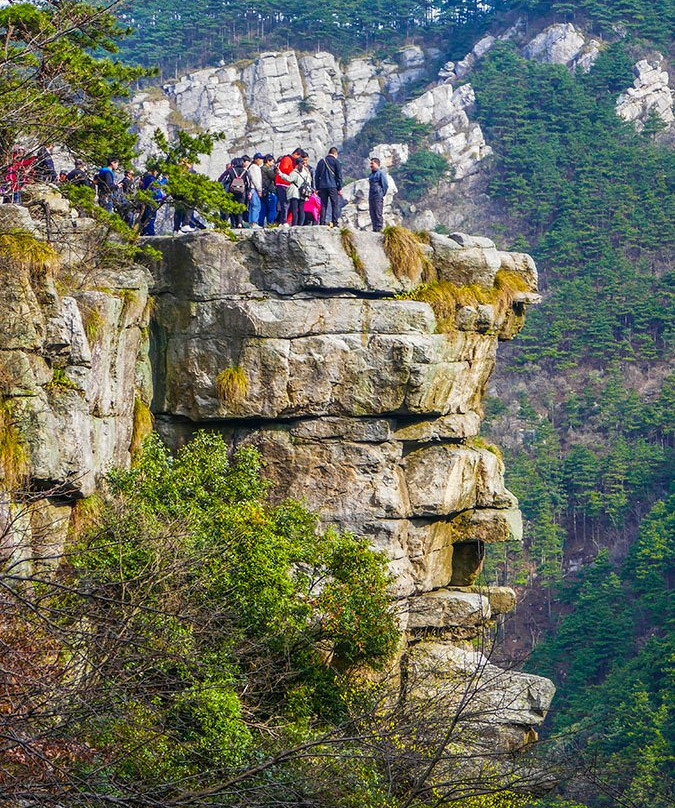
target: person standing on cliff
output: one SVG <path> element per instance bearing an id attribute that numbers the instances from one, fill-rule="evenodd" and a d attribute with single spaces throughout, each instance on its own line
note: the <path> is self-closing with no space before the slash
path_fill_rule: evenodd
<path id="1" fill-rule="evenodd" d="M 388 182 L 386 174 L 381 168 L 381 163 L 379 158 L 375 157 L 370 158 L 369 192 L 369 210 L 373 231 L 378 232 L 382 231 L 384 225 L 383 214 L 383 202 L 388 189 Z"/>
<path id="2" fill-rule="evenodd" d="M 248 210 L 248 219 L 250 227 L 258 227 L 261 210 L 263 191 L 262 168 L 264 160 L 262 153 L 257 152 L 254 156 L 248 168 L 248 173 L 250 184 Z"/>
<path id="3" fill-rule="evenodd" d="M 289 155 L 285 155 L 281 157 L 278 163 L 278 171 L 275 181 L 277 193 L 278 213 L 278 217 L 280 225 L 284 225 L 286 223 L 289 210 L 289 201 L 287 197 L 287 190 L 290 182 L 283 177 L 288 176 L 294 171 L 296 165 L 296 161 L 301 158 L 302 150 L 299 146 Z"/>
<path id="4" fill-rule="evenodd" d="M 341 165 L 338 159 L 339 153 L 337 147 L 332 147 L 329 151 L 327 156 L 318 161 L 314 174 L 314 182 L 321 202 L 320 225 L 326 224 L 327 204 L 330 199 L 331 207 L 332 226 L 337 227 L 340 211 L 339 198 L 341 194 L 343 182 Z"/>

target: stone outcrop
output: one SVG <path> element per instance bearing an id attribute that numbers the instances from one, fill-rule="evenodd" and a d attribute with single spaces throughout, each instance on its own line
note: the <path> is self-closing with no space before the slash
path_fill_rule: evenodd
<path id="1" fill-rule="evenodd" d="M 487 545 L 521 538 L 522 526 L 516 500 L 505 488 L 501 455 L 479 437 L 483 393 L 494 364 L 498 340 L 511 338 L 522 324 L 525 305 L 538 301 L 535 266 L 528 256 L 501 252 L 488 240 L 457 233 L 450 237 L 431 234 L 418 245 L 418 262 L 391 265 L 381 234 L 314 228 L 249 232 L 234 241 L 213 231 L 151 240 L 162 253 L 151 283 L 157 306 L 148 306 L 148 272 L 134 265 L 122 269 L 100 261 L 103 236 L 95 222 L 79 215 L 48 187 L 26 192 L 32 207 L 0 206 L 0 263 L 3 273 L 0 343 L 0 532 L 2 557 L 25 566 L 56 565 L 80 503 L 98 490 L 109 468 L 127 464 L 154 386 L 153 406 L 161 434 L 175 446 L 202 427 L 220 430 L 236 446 L 254 444 L 262 450 L 276 496 L 303 499 L 324 522 L 365 536 L 388 557 L 402 641 L 394 672 L 412 709 L 432 709 L 440 727 L 467 679 L 480 675 L 479 718 L 468 723 L 469 735 L 486 739 L 488 753 L 522 747 L 532 739 L 553 695 L 547 680 L 497 668 L 473 650 L 471 643 L 491 622 L 516 604 L 512 589 L 479 587 L 477 581 Z M 218 393 L 218 378 L 229 371 L 238 373 L 239 389 L 228 398 Z M 419 298 L 421 283 L 446 295 L 439 310 Z"/>
<path id="2" fill-rule="evenodd" d="M 0 205 L 0 233 L 4 233 L 0 247 L 0 268 L 4 275 L 0 288 L 0 425 L 2 432 L 0 459 L 0 534 L 4 551 L 47 557 L 54 563 L 62 549 L 74 503 L 94 493 L 108 469 L 128 464 L 138 401 L 149 403 L 151 396 L 148 357 L 148 272 L 142 268 L 96 267 L 96 255 L 101 258 L 102 234 L 92 220 L 80 216 L 52 189 L 32 187 L 25 194 L 32 207 Z M 31 496 L 30 504 L 14 502 L 13 491 L 27 488 L 44 496 Z M 45 203 L 52 212 L 48 221 L 44 218 Z"/>
<path id="3" fill-rule="evenodd" d="M 335 55 L 326 52 L 304 55 L 291 51 L 265 53 L 243 66 L 225 66 L 200 70 L 136 96 L 133 103 L 142 152 L 152 152 L 152 135 L 157 127 L 167 134 L 176 125 L 196 126 L 205 131 L 224 132 L 226 139 L 215 146 L 213 154 L 202 162 L 202 168 L 210 177 L 217 178 L 230 158 L 245 152 L 272 152 L 276 157 L 302 144 L 314 162 L 325 154 L 330 146 L 338 145 L 355 136 L 386 100 L 400 98 L 407 86 L 427 75 L 427 57 L 418 46 L 408 46 L 397 53 L 395 60 L 378 61 L 372 58 L 355 58 L 343 65 Z"/>
<path id="4" fill-rule="evenodd" d="M 470 84 L 465 84 L 456 89 L 449 83 L 442 83 L 432 88 L 416 99 L 403 106 L 403 113 L 423 123 L 432 124 L 431 149 L 447 156 L 453 169 L 455 179 L 462 179 L 477 169 L 477 164 L 493 152 L 485 141 L 480 125 L 469 118 L 475 102 L 475 94 Z"/>
<path id="5" fill-rule="evenodd" d="M 276 495 L 303 499 L 328 524 L 364 535 L 389 558 L 393 594 L 407 646 L 404 656 L 409 681 L 424 668 L 425 687 L 437 697 L 451 669 L 461 678 L 476 659 L 466 643 L 516 603 L 512 590 L 476 587 L 486 548 L 493 542 L 521 540 L 522 526 L 516 499 L 504 486 L 501 454 L 479 438 L 483 394 L 494 365 L 498 340 L 511 338 L 522 325 L 524 306 L 537 301 L 535 267 L 529 256 L 500 252 L 491 241 L 458 233 L 451 237 L 429 234 L 429 243 L 419 243 L 423 266 L 394 272 L 380 234 L 315 228 L 249 232 L 234 242 L 213 232 L 152 240 L 164 257 L 154 270 L 157 305 L 152 326 L 151 349 L 158 428 L 171 445 L 178 445 L 199 428 L 218 429 L 235 445 L 253 444 L 261 449 Z M 549 681 L 505 671 L 505 687 L 486 669 L 488 713 L 497 712 L 497 746 L 524 745 L 543 718 L 553 691 Z M 422 281 L 439 290 L 482 288 L 491 303 L 448 302 L 442 318 L 416 291 Z M 236 371 L 240 380 L 239 394 L 227 399 L 218 394 L 218 376 Z M 429 675 L 431 660 L 443 660 L 439 670 Z"/>
<path id="6" fill-rule="evenodd" d="M 650 113 L 656 114 L 667 127 L 671 127 L 675 118 L 673 111 L 673 92 L 669 85 L 669 77 L 662 55 L 658 54 L 650 58 L 641 60 L 635 65 L 634 72 L 635 76 L 634 85 L 619 96 L 617 100 L 617 114 L 625 120 L 635 123 L 637 129 L 641 130 Z"/>
<path id="7" fill-rule="evenodd" d="M 559 23 L 547 27 L 531 40 L 523 49 L 523 55 L 527 58 L 550 64 L 560 64 L 568 66 L 572 65 L 581 53 L 586 41 L 583 33 L 570 23 Z"/>

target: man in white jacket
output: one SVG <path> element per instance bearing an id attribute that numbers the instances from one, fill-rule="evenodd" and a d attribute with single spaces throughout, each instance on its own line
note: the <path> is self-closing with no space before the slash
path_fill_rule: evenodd
<path id="1" fill-rule="evenodd" d="M 248 220 L 251 227 L 257 227 L 261 208 L 262 190 L 262 175 L 261 168 L 264 159 L 261 153 L 257 152 L 247 170 L 250 182 L 250 187 L 248 209 Z"/>

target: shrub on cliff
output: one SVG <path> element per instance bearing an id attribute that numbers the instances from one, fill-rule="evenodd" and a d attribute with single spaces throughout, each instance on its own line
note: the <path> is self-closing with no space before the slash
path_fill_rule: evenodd
<path id="1" fill-rule="evenodd" d="M 384 561 L 355 536 L 319 531 L 316 517 L 294 501 L 271 504 L 257 451 L 245 447 L 228 460 L 228 447 L 218 435 L 200 433 L 173 457 L 155 435 L 147 439 L 134 469 L 111 474 L 109 502 L 69 548 L 57 579 L 28 573 L 19 563 L 0 577 L 5 600 L 0 627 L 0 644 L 4 645 L 12 709 L 0 711 L 0 795 L 14 800 L 65 801 L 71 806 L 104 804 L 116 794 L 128 805 L 165 804 L 198 790 L 212 790 L 233 805 L 237 784 L 288 763 L 282 781 L 302 765 L 308 749 L 339 743 L 347 745 L 353 704 L 363 705 L 374 691 L 362 674 L 385 663 L 399 638 L 390 609 Z"/>

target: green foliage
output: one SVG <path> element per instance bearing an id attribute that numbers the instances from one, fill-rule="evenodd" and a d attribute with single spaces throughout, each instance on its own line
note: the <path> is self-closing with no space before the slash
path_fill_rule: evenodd
<path id="1" fill-rule="evenodd" d="M 413 153 L 406 163 L 395 170 L 397 183 L 400 192 L 406 200 L 414 202 L 418 200 L 434 186 L 450 174 L 450 166 L 446 157 L 424 148 L 421 148 Z"/>
<path id="2" fill-rule="evenodd" d="M 123 54 L 131 61 L 154 65 L 158 59 L 164 75 L 169 77 L 189 66 L 214 64 L 219 60 L 249 59 L 256 52 L 294 47 L 302 51 L 314 51 L 319 47 L 347 57 L 364 50 L 374 50 L 379 58 L 390 56 L 413 37 L 424 35 L 425 40 L 436 37 L 446 42 L 462 36 L 456 46 L 466 45 L 462 55 L 472 46 L 466 28 L 476 31 L 493 10 L 478 3 L 464 0 L 435 0 L 427 4 L 416 0 L 399 0 L 395 3 L 369 3 L 363 0 L 347 3 L 336 0 L 271 5 L 260 0 L 245 2 L 230 0 L 225 5 L 208 0 L 196 0 L 188 6 L 179 4 L 174 0 L 132 1 L 120 11 L 121 20 L 136 29 L 123 46 Z"/>
<path id="3" fill-rule="evenodd" d="M 211 154 L 215 142 L 224 139 L 222 134 L 199 133 L 193 136 L 184 131 L 177 131 L 174 142 L 169 142 L 160 130 L 156 130 L 154 140 L 159 153 L 153 159 L 153 163 L 166 181 L 164 188 L 167 194 L 166 201 L 185 208 L 197 211 L 217 229 L 229 231 L 225 214 L 245 211 L 245 206 L 235 202 L 231 194 L 226 192 L 221 183 L 214 181 L 192 169 L 192 165 L 199 160 L 199 156 Z M 150 204 L 156 204 L 146 195 L 144 202 Z"/>
<path id="4" fill-rule="evenodd" d="M 556 633 L 536 648 L 529 666 L 539 671 L 547 671 L 561 683 L 553 729 L 563 736 L 571 732 L 584 740 L 580 752 L 587 760 L 595 759 L 602 779 L 611 784 L 612 790 L 640 808 L 664 808 L 673 802 L 672 781 L 669 774 L 675 737 L 672 710 L 672 661 L 675 645 L 673 602 L 667 590 L 674 557 L 675 495 L 656 503 L 641 525 L 639 536 L 619 574 L 610 564 L 607 552 L 603 550 L 577 583 L 563 587 L 560 597 L 575 607 L 562 621 Z M 611 798 L 590 791 L 584 796 L 588 806 L 608 807 L 615 804 Z"/>
<path id="5" fill-rule="evenodd" d="M 514 358 L 515 366 L 530 370 L 534 364 L 546 370 L 561 369 L 580 362 L 605 364 L 612 359 L 631 362 L 650 360 L 672 349 L 672 276 L 654 271 L 665 246 L 673 241 L 675 162 L 672 151 L 647 141 L 614 114 L 615 94 L 631 82 L 628 57 L 622 43 L 605 50 L 587 75 L 576 76 L 563 68 L 522 59 L 512 47 L 500 43 L 480 63 L 471 81 L 477 96 L 478 116 L 497 155 L 496 173 L 491 186 L 492 194 L 507 203 L 539 264 L 546 268 L 546 279 L 550 289 L 545 305 L 532 312 Z"/>
<path id="6" fill-rule="evenodd" d="M 76 391 L 80 390 L 77 384 L 70 379 L 63 368 L 53 368 L 52 377 L 45 386 L 45 389 L 52 393 L 56 393 L 68 391 Z"/>
<path id="7" fill-rule="evenodd" d="M 0 160 L 5 159 L 18 139 L 33 146 L 58 142 L 76 154 L 96 163 L 114 154 L 124 160 L 131 157 L 135 136 L 129 132 L 130 116 L 117 105 L 116 100 L 129 94 L 129 83 L 148 72 L 123 65 L 111 58 L 124 31 L 110 13 L 94 5 L 68 0 L 60 3 L 16 3 L 0 8 L 0 44 L 3 54 L 3 66 L 0 75 L 0 93 L 3 99 L 3 113 L 0 125 Z"/>
<path id="8" fill-rule="evenodd" d="M 365 123 L 355 140 L 354 145 L 365 153 L 379 143 L 408 143 L 415 144 L 429 135 L 433 128 L 428 124 L 419 123 L 416 119 L 406 116 L 402 113 L 400 105 L 390 102 L 385 102 L 377 111 L 376 115 Z"/>
<path id="9" fill-rule="evenodd" d="M 617 29 L 636 36 L 649 39 L 659 44 L 667 44 L 675 21 L 675 12 L 671 0 L 595 0 L 525 0 L 517 5 L 533 12 L 556 12 L 562 19 L 589 20 L 599 33 L 611 36 L 616 34 Z"/>
<path id="10" fill-rule="evenodd" d="M 189 778 L 191 788 L 213 786 L 278 750 L 313 738 L 319 732 L 340 733 L 340 724 L 349 720 L 351 702 L 362 687 L 356 669 L 385 664 L 399 639 L 389 606 L 385 561 L 352 535 L 319 531 L 316 518 L 296 502 L 269 503 L 259 455 L 252 447 L 238 450 L 230 461 L 227 446 L 219 435 L 199 433 L 173 457 L 154 434 L 147 438 L 133 468 L 110 475 L 111 500 L 93 512 L 68 556 L 69 563 L 56 596 L 44 587 L 64 638 L 76 638 L 69 651 L 88 661 L 81 673 L 87 708 L 72 728 L 78 744 L 87 741 L 92 771 L 101 771 L 100 793 L 127 794 L 151 786 L 154 794 L 169 796 L 181 778 Z M 289 775 L 281 767 L 268 778 L 269 788 Z"/>
<path id="11" fill-rule="evenodd" d="M 137 394 L 134 399 L 132 435 L 129 450 L 133 458 L 136 456 L 141 448 L 143 441 L 152 431 L 154 427 L 154 417 L 147 403 Z"/>
<path id="12" fill-rule="evenodd" d="M 0 476 L 3 488 L 11 492 L 24 484 L 30 465 L 30 456 L 22 430 L 14 412 L 14 403 L 0 395 Z"/>

